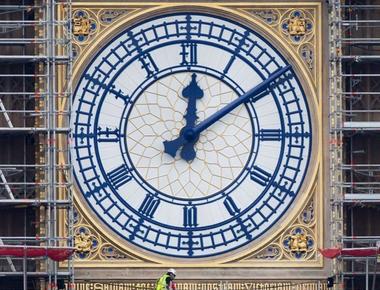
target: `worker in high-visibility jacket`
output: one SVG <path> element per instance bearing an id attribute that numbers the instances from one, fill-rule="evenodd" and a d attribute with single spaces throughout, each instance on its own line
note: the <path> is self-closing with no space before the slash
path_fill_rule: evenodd
<path id="1" fill-rule="evenodd" d="M 176 277 L 176 273 L 175 269 L 171 269 L 168 269 L 166 273 L 161 277 L 157 280 L 156 285 L 156 289 L 154 290 L 176 290 L 175 284 L 173 281 L 175 278 Z"/>

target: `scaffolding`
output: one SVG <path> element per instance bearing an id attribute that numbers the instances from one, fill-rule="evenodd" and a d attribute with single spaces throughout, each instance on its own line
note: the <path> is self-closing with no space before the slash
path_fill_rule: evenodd
<path id="1" fill-rule="evenodd" d="M 49 249 L 73 249 L 73 219 L 72 172 L 69 147 L 71 136 L 70 128 L 72 55 L 71 38 L 71 0 L 2 0 L 0 6 L 0 177 L 0 247 L 13 246 L 22 246 L 26 249 L 30 248 Z M 64 263 L 59 263 L 46 255 L 29 258 L 26 254 L 21 258 L 8 256 L 4 258 L 0 257 L 0 289 L 65 289 L 63 285 L 73 285 L 73 265 L 71 259 Z"/>
<path id="2" fill-rule="evenodd" d="M 359 1 L 349 0 L 329 0 L 330 95 L 329 105 L 330 137 L 329 141 L 331 178 L 330 183 L 331 219 L 331 247 L 344 248 L 378 247 L 380 239 L 380 226 L 378 222 L 380 197 L 380 132 L 380 1 L 376 0 Z M 335 289 L 379 289 L 380 282 L 376 275 L 377 271 L 377 255 L 357 257 L 341 256 L 334 260 Z"/>

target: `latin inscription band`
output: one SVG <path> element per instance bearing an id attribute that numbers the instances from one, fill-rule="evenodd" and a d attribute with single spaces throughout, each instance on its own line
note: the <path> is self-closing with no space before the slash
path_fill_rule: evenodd
<path id="1" fill-rule="evenodd" d="M 176 283 L 176 289 L 179 290 L 273 290 L 327 290 L 327 286 L 325 281 L 298 281 L 281 281 L 277 282 L 269 281 L 241 281 L 237 282 L 219 281 L 213 281 L 200 283 L 192 282 L 182 282 Z M 75 283 L 75 290 L 149 290 L 154 289 L 154 283 L 128 282 L 123 281 L 119 282 L 109 282 L 105 281 L 101 282 L 78 282 Z M 66 286 L 66 289 L 71 289 Z"/>

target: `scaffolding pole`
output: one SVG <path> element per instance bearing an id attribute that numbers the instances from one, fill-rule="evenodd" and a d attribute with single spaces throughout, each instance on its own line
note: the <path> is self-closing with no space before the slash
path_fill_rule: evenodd
<path id="1" fill-rule="evenodd" d="M 329 143 L 330 157 L 331 245 L 337 248 L 349 248 L 374 247 L 380 239 L 369 232 L 364 236 L 357 235 L 358 231 L 363 233 L 364 225 L 357 221 L 360 217 L 355 216 L 355 208 L 370 210 L 380 204 L 380 167 L 370 149 L 376 143 L 370 138 L 379 134 L 380 128 L 379 114 L 380 110 L 380 83 L 378 79 L 380 72 L 378 68 L 380 59 L 379 52 L 380 40 L 378 36 L 378 30 L 380 26 L 380 3 L 376 0 L 367 2 L 348 0 L 329 0 L 329 49 L 330 77 L 329 111 L 330 133 Z M 335 279 L 335 289 L 376 289 L 377 257 L 353 257 L 339 256 L 333 261 L 333 268 Z"/>
<path id="2" fill-rule="evenodd" d="M 20 236 L 20 232 L 12 231 L 0 237 L 0 245 L 11 246 L 68 247 L 73 248 L 73 221 L 72 168 L 69 149 L 58 144 L 70 144 L 71 132 L 69 127 L 71 110 L 72 84 L 72 53 L 71 40 L 72 11 L 70 0 L 37 0 L 31 1 L 19 0 L 20 5 L 8 5 L 11 1 L 0 4 L 0 42 L 1 46 L 0 63 L 2 70 L 0 77 L 0 139 L 5 154 L 9 154 L 9 158 L 0 158 L 0 208 L 7 209 L 8 215 L 19 214 L 18 208 L 23 207 L 24 218 L 18 216 L 14 219 L 23 220 L 24 235 Z M 20 259 L 7 257 L 0 260 L 0 276 L 22 276 L 22 289 L 31 289 L 27 279 L 35 279 L 41 289 L 57 289 L 58 280 L 63 279 L 70 288 L 74 283 L 73 264 L 70 258 L 64 265 L 48 258 L 32 259 L 26 256 Z M 64 220 L 64 228 L 60 228 L 59 220 Z M 33 220 L 29 220 L 29 215 L 33 216 Z"/>

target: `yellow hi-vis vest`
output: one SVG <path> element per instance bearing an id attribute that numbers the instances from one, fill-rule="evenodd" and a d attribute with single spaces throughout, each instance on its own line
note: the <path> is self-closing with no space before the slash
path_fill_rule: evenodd
<path id="1" fill-rule="evenodd" d="M 169 276 L 170 277 L 168 274 L 164 274 L 162 277 L 157 280 L 156 285 L 156 289 L 154 290 L 167 290 L 169 285 L 167 285 L 166 280 Z"/>

